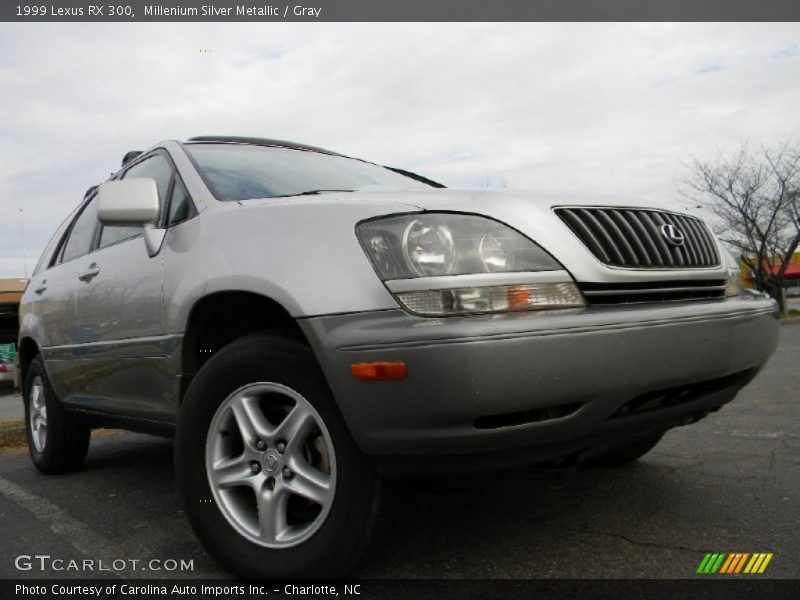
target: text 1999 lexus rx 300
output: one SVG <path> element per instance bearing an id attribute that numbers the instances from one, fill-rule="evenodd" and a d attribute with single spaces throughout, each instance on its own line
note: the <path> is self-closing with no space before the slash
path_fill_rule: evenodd
<path id="1" fill-rule="evenodd" d="M 426 178 L 312 147 L 264 139 L 209 137 L 160 143 L 142 154 L 131 153 L 119 172 L 87 195 L 55 234 L 38 265 L 22 300 L 19 351 L 31 456 L 38 470 L 51 474 L 79 467 L 86 454 L 92 428 L 107 425 L 174 435 L 177 481 L 191 525 L 210 553 L 231 571 L 249 577 L 337 575 L 348 570 L 369 536 L 380 477 L 431 477 L 530 464 L 625 464 L 647 453 L 669 428 L 695 421 L 732 400 L 775 350 L 778 335 L 777 304 L 761 295 L 742 295 L 737 265 L 702 221 L 690 215 L 615 197 L 447 189 Z"/>

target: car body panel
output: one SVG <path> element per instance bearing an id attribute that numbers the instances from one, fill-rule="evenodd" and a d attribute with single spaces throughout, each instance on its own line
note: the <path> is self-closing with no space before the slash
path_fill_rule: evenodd
<path id="1" fill-rule="evenodd" d="M 45 349 L 50 366 L 49 373 L 55 389 L 64 403 L 77 408 L 94 409 L 149 418 L 174 417 L 177 405 L 174 368 L 170 357 L 175 353 L 175 337 L 165 336 L 161 269 L 163 256 L 149 257 L 141 235 L 95 251 L 83 257 L 83 271 L 90 267 L 99 269 L 97 276 L 77 282 L 75 320 L 80 325 L 74 329 L 71 343 Z"/>
<path id="2" fill-rule="evenodd" d="M 355 237 L 354 226 L 358 221 L 389 213 L 414 211 L 413 207 L 393 202 L 373 202 L 347 198 L 334 202 L 311 197 L 300 201 L 276 201 L 268 206 L 247 203 L 224 203 L 206 212 L 202 218 L 189 221 L 169 232 L 164 245 L 164 285 L 167 331 L 182 332 L 192 307 L 202 297 L 220 291 L 247 291 L 261 294 L 279 303 L 294 317 L 397 308 L 397 304 L 377 276 Z"/>
<path id="3" fill-rule="evenodd" d="M 182 335 L 90 343 L 42 349 L 49 376 L 59 397 L 66 406 L 73 409 L 172 423 L 176 422 L 178 411 L 180 361 Z"/>
<path id="4" fill-rule="evenodd" d="M 78 258 L 71 261 L 54 266 L 33 276 L 24 294 L 20 307 L 20 333 L 30 335 L 40 347 L 58 346 L 68 344 L 76 337 L 76 330 L 79 326 L 75 318 L 75 292 L 83 259 Z"/>

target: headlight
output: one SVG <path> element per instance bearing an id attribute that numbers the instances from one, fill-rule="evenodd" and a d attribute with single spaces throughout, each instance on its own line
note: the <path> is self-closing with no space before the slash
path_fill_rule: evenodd
<path id="1" fill-rule="evenodd" d="M 469 215 L 438 213 L 425 213 L 383 218 L 360 223 L 356 230 L 360 242 L 382 280 L 483 273 L 560 270 L 564 268 L 541 248 L 518 232 L 504 225 L 486 218 Z"/>
<path id="2" fill-rule="evenodd" d="M 358 239 L 378 274 L 402 305 L 413 313 L 427 315 L 451 315 L 585 306 L 583 297 L 570 277 L 559 263 L 539 246 L 518 232 L 491 219 L 470 215 L 446 213 L 423 213 L 381 218 L 360 223 L 356 229 Z"/>
<path id="3" fill-rule="evenodd" d="M 455 265 L 457 255 L 451 231 L 445 226 L 418 220 L 414 220 L 406 226 L 403 235 L 402 248 L 406 263 L 417 276 L 447 275 L 451 273 Z"/>
<path id="4" fill-rule="evenodd" d="M 482 262 L 487 271 L 492 272 L 502 272 L 513 271 L 515 266 L 515 255 L 507 249 L 502 239 L 499 239 L 490 233 L 486 233 L 481 239 L 478 245 L 478 252 Z"/>

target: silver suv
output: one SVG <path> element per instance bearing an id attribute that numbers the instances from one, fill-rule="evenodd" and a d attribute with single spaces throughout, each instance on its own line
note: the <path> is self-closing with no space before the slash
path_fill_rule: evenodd
<path id="1" fill-rule="evenodd" d="M 727 403 L 752 379 L 777 346 L 777 304 L 762 295 L 742 293 L 737 265 L 700 219 L 626 198 L 447 189 L 421 176 L 308 146 L 265 139 L 206 137 L 164 142 L 143 153 L 129 153 L 120 172 L 89 193 L 58 230 L 43 255 L 22 300 L 19 352 L 31 457 L 38 470 L 52 474 L 78 468 L 87 453 L 91 428 L 111 426 L 175 436 L 176 477 L 189 521 L 208 551 L 232 572 L 245 577 L 334 576 L 353 566 L 373 524 L 380 478 L 433 477 L 536 464 L 621 466 L 647 453 L 669 428 L 694 422 Z"/>

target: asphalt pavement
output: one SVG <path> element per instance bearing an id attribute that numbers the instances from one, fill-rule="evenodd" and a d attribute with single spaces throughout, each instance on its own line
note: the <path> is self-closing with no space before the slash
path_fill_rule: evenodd
<path id="1" fill-rule="evenodd" d="M 0 390 L 0 421 L 16 420 L 24 418 L 24 408 L 21 396 L 16 392 L 12 386 L 8 385 L 4 385 Z"/>
<path id="2" fill-rule="evenodd" d="M 358 577 L 471 578 L 591 577 L 608 578 L 692 578 L 706 552 L 766 552 L 775 554 L 763 577 L 800 577 L 800 412 L 798 386 L 800 358 L 800 324 L 783 325 L 780 348 L 766 369 L 735 401 L 699 423 L 670 431 L 656 448 L 636 464 L 620 469 L 597 470 L 577 468 L 555 472 L 525 469 L 493 476 L 421 486 L 395 483 L 384 485 L 379 525 Z M 94 439 L 84 470 L 70 475 L 47 477 L 35 472 L 22 448 L 0 452 L 0 577 L 109 576 L 109 572 L 38 570 L 18 571 L 14 565 L 16 556 L 41 553 L 67 560 L 126 561 L 119 574 L 130 577 L 220 577 L 224 574 L 197 543 L 182 513 L 172 470 L 171 442 L 141 435 L 104 432 Z M 164 572 L 166 559 L 192 561 L 192 570 Z M 163 561 L 149 566 L 163 570 L 140 570 L 151 558 Z"/>

